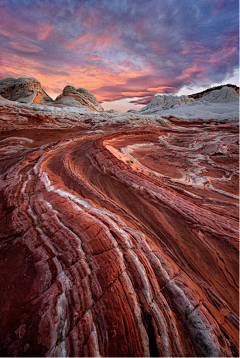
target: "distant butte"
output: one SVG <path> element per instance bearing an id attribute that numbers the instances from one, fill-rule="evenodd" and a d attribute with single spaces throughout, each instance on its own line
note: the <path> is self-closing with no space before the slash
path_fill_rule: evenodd
<path id="1" fill-rule="evenodd" d="M 239 249 L 238 174 L 239 148 L 238 102 L 226 88 L 208 91 L 206 100 L 183 97 L 161 97 L 156 99 L 145 111 L 122 113 L 114 111 L 104 111 L 89 91 L 67 86 L 55 102 L 45 96 L 36 80 L 9 80 L 0 81 L 0 318 L 0 356 L 17 357 L 23 356 L 48 357 L 167 357 L 239 357 Z"/>

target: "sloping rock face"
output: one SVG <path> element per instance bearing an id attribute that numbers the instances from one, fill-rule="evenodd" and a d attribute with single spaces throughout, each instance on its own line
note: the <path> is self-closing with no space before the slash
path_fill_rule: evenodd
<path id="1" fill-rule="evenodd" d="M 137 110 L 133 109 L 131 109 L 126 112 L 128 113 L 137 113 Z"/>
<path id="2" fill-rule="evenodd" d="M 239 96 L 239 87 L 235 85 L 229 84 L 225 84 L 227 85 L 222 85 L 210 88 L 209 88 L 205 90 L 204 91 L 189 95 L 189 97 L 196 99 L 198 99 L 211 92 L 216 90 L 220 90 L 224 87 L 228 87 L 229 89 L 233 89 Z"/>
<path id="3" fill-rule="evenodd" d="M 40 82 L 33 78 L 20 78 L 16 79 L 12 78 L 8 78 L 0 80 L 0 95 L 5 98 L 12 101 L 18 101 L 18 102 L 31 104 L 32 103 L 41 104 L 39 103 L 53 102 L 53 101 L 42 88 Z"/>
<path id="4" fill-rule="evenodd" d="M 71 86 L 66 86 L 64 89 L 62 94 L 56 98 L 55 103 L 56 104 L 61 104 L 67 106 L 79 107 L 83 107 L 96 111 L 102 111 L 104 110 L 98 102 L 95 96 L 89 91 L 83 88 L 80 88 L 76 89 L 75 87 Z"/>
<path id="5" fill-rule="evenodd" d="M 212 103 L 222 103 L 234 101 L 238 101 L 239 99 L 239 95 L 234 88 L 226 86 L 224 86 L 220 89 L 216 89 L 209 92 L 204 93 L 202 96 L 198 98 L 201 101 L 206 101 Z"/>
<path id="6" fill-rule="evenodd" d="M 195 104 L 196 100 L 185 95 L 180 96 L 166 95 L 158 95 L 146 106 L 139 110 L 140 113 L 145 112 L 149 113 L 153 113 L 157 111 L 166 110 L 168 110 L 172 108 L 176 108 L 183 105 L 190 104 Z"/>
<path id="7" fill-rule="evenodd" d="M 57 119 L 22 107 L 17 112 L 6 106 L 0 118 L 5 124 L 9 115 L 14 129 L 0 132 L 0 217 L 0 356 L 70 356 L 137 357 L 152 356 L 215 357 L 238 356 L 238 150 L 238 122 L 224 122 L 193 120 L 184 122 L 172 117 L 168 126 L 154 126 L 106 125 L 81 122 L 78 127 L 56 127 Z"/>
<path id="8" fill-rule="evenodd" d="M 8 104 L 12 104 L 12 101 L 9 100 L 5 98 L 0 95 L 0 100 L 1 106 L 7 105 Z"/>

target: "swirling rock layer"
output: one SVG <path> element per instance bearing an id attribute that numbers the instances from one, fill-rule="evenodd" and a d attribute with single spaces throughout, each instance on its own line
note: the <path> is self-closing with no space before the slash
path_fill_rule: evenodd
<path id="1" fill-rule="evenodd" d="M 238 356 L 238 231 L 237 186 L 238 146 L 236 124 L 195 121 L 192 125 L 172 119 L 170 127 L 153 127 L 107 126 L 103 129 L 78 128 L 61 130 L 40 128 L 37 121 L 26 130 L 11 130 L 0 135 L 1 212 L 0 277 L 1 302 L 0 339 L 1 355 L 20 356 Z"/>

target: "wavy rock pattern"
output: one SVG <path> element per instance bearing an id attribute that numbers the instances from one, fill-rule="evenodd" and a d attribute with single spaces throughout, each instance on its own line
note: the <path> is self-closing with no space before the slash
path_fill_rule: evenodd
<path id="1" fill-rule="evenodd" d="M 170 127 L 131 127 L 107 126 L 103 130 L 78 129 L 70 130 L 38 129 L 37 121 L 27 130 L 12 130 L 0 136 L 1 167 L 1 191 L 0 298 L 1 302 L 0 339 L 1 355 L 18 356 L 227 356 L 238 356 L 238 247 L 237 170 L 238 160 L 237 125 L 227 123 L 216 126 L 214 122 L 179 123 L 172 118 Z"/>

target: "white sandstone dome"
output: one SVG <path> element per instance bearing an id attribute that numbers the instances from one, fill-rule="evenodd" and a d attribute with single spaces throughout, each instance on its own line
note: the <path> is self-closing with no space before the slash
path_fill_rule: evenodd
<path id="1" fill-rule="evenodd" d="M 235 89 L 231 87 L 227 86 L 224 86 L 220 89 L 213 90 L 204 94 L 203 95 L 201 98 L 198 99 L 201 101 L 205 101 L 213 103 L 224 103 L 233 101 L 237 101 L 239 100 L 239 96 Z"/>
<path id="2" fill-rule="evenodd" d="M 195 99 L 189 97 L 185 95 L 180 96 L 166 95 L 158 95 L 154 97 L 154 98 L 148 105 L 142 108 L 139 112 L 150 112 L 163 110 L 167 110 L 172 108 L 176 108 L 183 105 L 193 104 L 197 104 Z"/>

